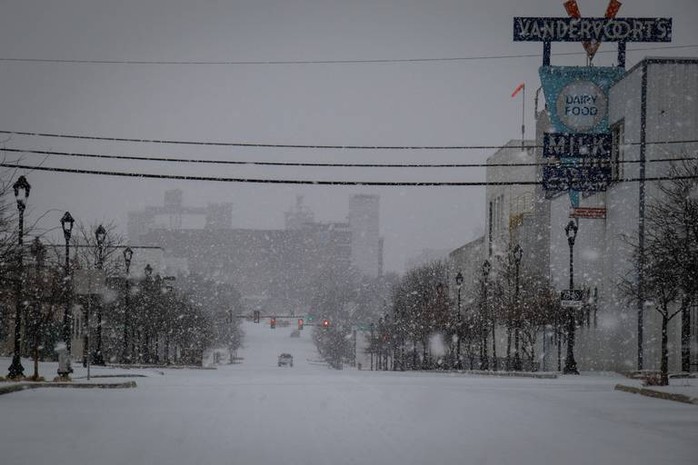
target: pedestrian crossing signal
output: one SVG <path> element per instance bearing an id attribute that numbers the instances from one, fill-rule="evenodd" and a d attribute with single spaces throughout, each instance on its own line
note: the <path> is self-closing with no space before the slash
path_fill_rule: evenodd
<path id="1" fill-rule="evenodd" d="M 271 317 L 270 320 L 270 328 L 273 329 L 275 328 L 276 324 L 276 319 L 275 317 Z"/>
<path id="2" fill-rule="evenodd" d="M 298 319 L 298 330 L 303 330 L 304 322 L 304 320 L 302 319 Z"/>

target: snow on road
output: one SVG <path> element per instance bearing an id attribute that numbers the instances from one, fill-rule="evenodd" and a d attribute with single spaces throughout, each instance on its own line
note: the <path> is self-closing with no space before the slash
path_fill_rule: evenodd
<path id="1" fill-rule="evenodd" d="M 303 331 L 301 339 L 289 337 L 292 327 L 270 330 L 268 325 L 247 323 L 243 363 L 209 370 L 141 370 L 150 377 L 137 379 L 138 389 L 120 390 L 41 389 L 0 396 L 0 450 L 3 464 L 239 464 L 243 465 L 274 464 L 551 464 L 695 464 L 698 457 L 698 407 L 612 391 L 617 378 L 596 376 L 566 377 L 556 380 L 514 379 L 436 374 L 357 371 L 348 367 L 340 372 L 312 362 L 318 358 L 310 341 L 310 327 Z M 277 367 L 277 355 L 283 351 L 294 354 L 294 368 Z"/>

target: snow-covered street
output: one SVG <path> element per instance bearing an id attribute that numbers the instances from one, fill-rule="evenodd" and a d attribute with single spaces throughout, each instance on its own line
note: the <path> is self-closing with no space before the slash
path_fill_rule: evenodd
<path id="1" fill-rule="evenodd" d="M 85 389 L 38 389 L 0 396 L 0 446 L 3 464 L 246 464 L 548 464 L 694 464 L 698 446 L 698 407 L 613 391 L 613 385 L 623 379 L 613 376 L 564 377 L 556 380 L 481 377 L 432 373 L 361 372 L 349 367 L 339 372 L 316 362 L 318 357 L 310 340 L 311 328 L 304 329 L 301 338 L 289 338 L 291 328 L 269 329 L 268 325 L 245 323 L 246 338 L 242 364 L 221 366 L 216 370 L 95 369 L 93 374 L 140 373 L 148 376 L 136 379 L 138 388 L 118 390 Z M 294 368 L 277 366 L 277 356 L 282 352 L 294 354 Z"/>

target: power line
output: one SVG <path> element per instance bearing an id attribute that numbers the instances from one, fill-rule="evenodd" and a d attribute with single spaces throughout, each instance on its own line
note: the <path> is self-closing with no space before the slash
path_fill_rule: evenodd
<path id="1" fill-rule="evenodd" d="M 383 64 L 406 63 L 453 62 L 489 60 L 532 58 L 540 58 L 541 54 L 490 55 L 451 57 L 421 57 L 397 59 L 348 59 L 342 60 L 338 59 L 322 60 L 248 60 L 226 61 L 188 60 L 121 60 L 99 59 L 64 59 L 9 57 L 0 57 L 0 62 L 41 63 L 48 64 L 87 64 L 173 66 L 232 66 L 255 65 L 316 65 L 349 64 Z M 696 48 L 698 44 L 657 47 L 648 47 L 626 50 L 630 52 L 651 51 Z M 586 52 L 563 52 L 553 54 L 553 56 L 575 56 L 586 55 Z M 617 52 L 609 50 L 597 52 L 599 54 L 615 53 Z"/>
<path id="2" fill-rule="evenodd" d="M 202 176 L 177 175 L 112 171 L 77 169 L 12 164 L 7 163 L 0 163 L 0 167 L 8 167 L 27 170 L 107 176 L 143 178 L 194 181 L 225 182 L 234 183 L 278 184 L 333 186 L 410 186 L 414 187 L 445 186 L 474 186 L 497 185 L 535 185 L 540 183 L 534 181 L 508 182 L 483 182 L 479 181 L 465 182 L 415 181 L 416 182 L 350 181 L 308 180 L 284 179 L 264 179 Z"/>
<path id="3" fill-rule="evenodd" d="M 189 164 L 215 164 L 219 165 L 293 167 L 332 168 L 459 168 L 515 167 L 538 166 L 548 166 L 548 162 L 497 163 L 404 163 L 400 164 L 348 163 L 290 162 L 248 161 L 236 160 L 188 159 L 165 157 L 82 153 L 42 150 L 34 150 L 14 148 L 0 148 L 0 152 L 33 154 L 40 155 L 83 158 L 138 161 L 148 161 Z M 648 160 L 646 162 L 674 162 L 695 160 L 695 157 L 682 157 L 680 158 L 663 158 Z M 640 160 L 622 160 L 617 163 L 628 164 L 640 163 Z"/>
<path id="4" fill-rule="evenodd" d="M 0 130 L 0 134 L 41 137 L 104 141 L 119 142 L 147 143 L 173 145 L 234 147 L 259 148 L 285 148 L 308 149 L 366 150 L 454 150 L 477 149 L 499 149 L 507 147 L 502 145 L 438 146 L 411 146 L 347 145 L 301 144 L 246 143 L 242 142 L 198 141 L 158 139 L 127 138 L 51 133 Z"/>
<path id="5" fill-rule="evenodd" d="M 196 181 L 238 183 L 302 185 L 329 186 L 362 186 L 385 187 L 456 187 L 479 186 L 543 185 L 538 181 L 459 181 L 448 182 L 440 181 L 352 181 L 312 180 L 281 179 L 239 178 L 202 176 L 176 175 L 163 174 L 92 170 L 61 168 L 0 163 L 0 167 L 7 167 L 35 171 L 39 171 L 106 176 L 139 178 Z M 663 181 L 685 179 L 698 179 L 698 176 L 679 176 L 665 177 L 625 178 L 616 182 Z"/>
<path id="6" fill-rule="evenodd" d="M 509 145 L 440 145 L 436 146 L 402 145 L 355 145 L 291 144 L 259 143 L 181 140 L 163 139 L 128 138 L 67 134 L 63 133 L 49 133 L 20 131 L 0 130 L 0 134 L 66 139 L 102 141 L 117 142 L 148 143 L 166 145 L 206 146 L 229 147 L 262 148 L 324 149 L 343 150 L 497 150 L 507 148 L 516 148 Z M 698 139 L 691 140 L 646 142 L 645 145 L 665 145 L 698 143 Z M 633 142 L 622 145 L 628 146 L 640 145 L 640 142 Z M 526 145 L 526 148 L 542 148 L 541 145 Z"/>

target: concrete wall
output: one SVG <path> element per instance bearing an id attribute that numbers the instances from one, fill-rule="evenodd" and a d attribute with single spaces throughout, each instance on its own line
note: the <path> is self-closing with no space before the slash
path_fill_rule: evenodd
<path id="1" fill-rule="evenodd" d="M 487 257 L 485 237 L 483 236 L 474 240 L 451 252 L 448 257 L 449 295 L 450 301 L 457 303 L 458 291 L 455 282 L 455 278 L 459 272 L 463 274 L 464 280 L 461 290 L 462 310 L 472 305 L 476 304 L 475 300 L 478 292 L 479 282 L 482 275 L 482 264 Z"/>
<path id="2" fill-rule="evenodd" d="M 676 62 L 650 59 L 634 68 L 609 91 L 609 122 L 612 126 L 622 122 L 624 126 L 623 164 L 620 176 L 627 181 L 613 184 L 607 192 L 581 198 L 581 206 L 607 206 L 606 220 L 580 220 L 575 252 L 575 288 L 598 288 L 598 303 L 597 326 L 580 328 L 576 355 L 581 370 L 593 369 L 626 371 L 636 369 L 638 356 L 638 307 L 620 291 L 619 285 L 622 279 L 637 280 L 637 273 L 632 261 L 630 243 L 637 243 L 639 227 L 639 182 L 633 181 L 640 177 L 640 146 L 642 126 L 642 78 L 644 65 L 647 70 L 646 141 L 646 178 L 664 176 L 670 164 L 651 160 L 690 155 L 695 156 L 697 144 L 652 144 L 657 141 L 698 140 L 698 59 L 692 62 Z M 569 260 L 567 244 L 562 228 L 570 202 L 565 195 L 551 201 L 550 273 L 556 287 L 562 289 L 568 286 Z M 647 305 L 644 311 L 644 369 L 659 368 L 660 315 Z M 670 370 L 679 369 L 680 320 L 677 316 L 670 324 Z M 656 182 L 646 181 L 646 204 L 659 196 Z"/>
<path id="3" fill-rule="evenodd" d="M 524 215 L 528 215 L 533 212 L 535 189 L 534 185 L 504 185 L 488 184 L 486 191 L 486 228 L 487 256 L 506 255 L 510 248 L 512 226 Z M 522 163 L 534 163 L 535 157 L 532 149 L 533 141 L 524 141 L 524 146 L 528 148 L 522 152 L 520 140 L 512 140 L 507 143 L 505 147 L 499 150 L 487 159 L 488 166 L 486 172 L 487 183 L 531 181 L 535 181 L 535 166 L 521 166 Z"/>

